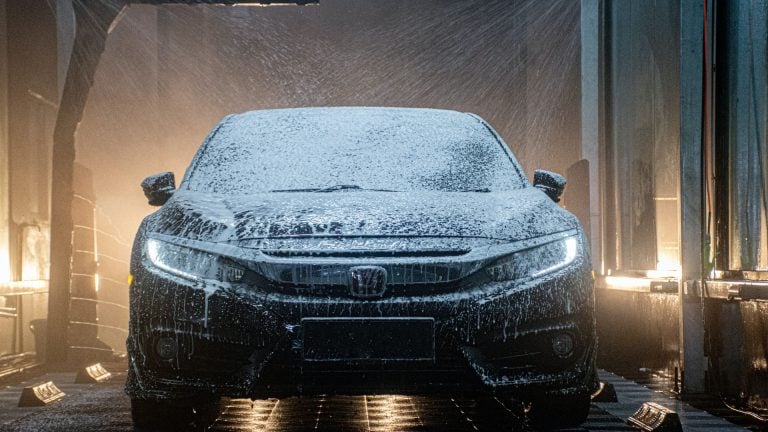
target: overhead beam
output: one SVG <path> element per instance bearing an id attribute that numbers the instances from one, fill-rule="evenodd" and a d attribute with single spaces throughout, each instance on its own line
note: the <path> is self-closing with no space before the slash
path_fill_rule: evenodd
<path id="1" fill-rule="evenodd" d="M 152 4 L 156 5 L 167 4 L 179 4 L 194 5 L 198 4 L 221 5 L 233 5 L 242 4 L 246 5 L 250 4 L 255 5 L 303 5 L 315 3 L 319 3 L 319 0 L 297 0 L 293 1 L 279 0 L 225 0 L 127 0 L 126 3 L 139 4 Z"/>

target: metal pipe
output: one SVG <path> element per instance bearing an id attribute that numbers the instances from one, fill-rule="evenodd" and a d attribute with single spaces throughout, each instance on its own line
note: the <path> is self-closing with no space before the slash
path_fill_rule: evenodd
<path id="1" fill-rule="evenodd" d="M 681 0 L 680 5 L 680 170 L 679 188 L 681 229 L 680 234 L 680 261 L 682 269 L 682 277 L 680 287 L 680 315 L 682 382 L 682 393 L 699 393 L 705 391 L 705 374 L 707 361 L 704 352 L 703 306 L 700 297 L 694 293 L 685 293 L 689 281 L 698 281 L 702 279 L 704 234 L 704 190 L 702 138 L 703 130 L 703 54 L 704 4 L 702 0 Z"/>

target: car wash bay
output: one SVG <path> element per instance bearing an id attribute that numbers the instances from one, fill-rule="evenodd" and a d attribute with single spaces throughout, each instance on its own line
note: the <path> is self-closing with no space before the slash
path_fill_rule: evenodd
<path id="1" fill-rule="evenodd" d="M 0 172 L 0 376 L 7 385 L 2 394 L 3 427 L 18 430 L 65 414 L 83 425 L 127 427 L 127 405 L 116 404 L 105 417 L 91 416 L 93 404 L 119 397 L 127 320 L 127 259 L 136 224 L 148 211 L 137 184 L 147 175 L 170 169 L 180 177 L 203 133 L 225 113 L 277 106 L 328 105 L 396 105 L 431 106 L 477 112 L 493 124 L 517 154 L 527 173 L 541 167 L 563 173 L 569 181 L 563 205 L 578 216 L 590 237 L 597 290 L 598 362 L 604 381 L 615 380 L 622 406 L 595 402 L 586 430 L 604 424 L 626 431 L 623 420 L 644 402 L 631 394 L 650 387 L 664 392 L 663 404 L 681 413 L 698 407 L 746 426 L 758 427 L 766 411 L 768 260 L 768 170 L 767 2 L 597 0 L 538 2 L 469 2 L 460 6 L 431 2 L 415 6 L 321 0 L 320 4 L 261 7 L 231 6 L 234 1 L 1 1 L 0 6 Z M 490 430 L 524 421 L 497 401 L 448 396 L 431 398 L 389 396 L 230 403 L 217 427 L 288 430 L 289 423 L 302 430 L 350 423 L 360 430 L 377 430 L 380 411 L 389 430 L 444 430 L 448 418 L 457 430 Z M 15 409 L 21 388 L 52 379 L 68 396 L 45 407 Z M 101 361 L 115 372 L 109 383 L 72 386 L 75 369 Z"/>

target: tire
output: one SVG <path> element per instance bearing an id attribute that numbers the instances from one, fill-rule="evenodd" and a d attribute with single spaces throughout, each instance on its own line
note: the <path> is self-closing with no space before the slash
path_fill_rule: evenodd
<path id="1" fill-rule="evenodd" d="M 216 420 L 221 412 L 221 403 L 219 398 L 200 401 L 182 403 L 177 401 L 168 401 L 137 399 L 131 399 L 131 413 L 135 431 L 147 432 L 152 431 L 179 431 L 204 430 Z"/>
<path id="2" fill-rule="evenodd" d="M 591 399 L 589 394 L 582 395 L 554 396 L 542 397 L 532 401 L 527 413 L 530 420 L 534 425 L 542 429 L 547 430 L 562 428 L 575 427 L 585 422 L 589 414 Z"/>

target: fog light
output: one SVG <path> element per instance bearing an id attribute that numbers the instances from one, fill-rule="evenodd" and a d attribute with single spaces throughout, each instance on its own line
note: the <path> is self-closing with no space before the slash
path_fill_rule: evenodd
<path id="1" fill-rule="evenodd" d="M 178 345 L 177 341 L 173 338 L 167 337 L 162 337 L 157 340 L 156 346 L 156 352 L 159 357 L 164 360 L 172 359 L 176 357 L 178 353 Z"/>
<path id="2" fill-rule="evenodd" d="M 574 348 L 574 339 L 570 334 L 566 333 L 561 333 L 552 338 L 552 347 L 554 354 L 561 358 L 566 358 L 570 356 L 573 352 Z"/>

